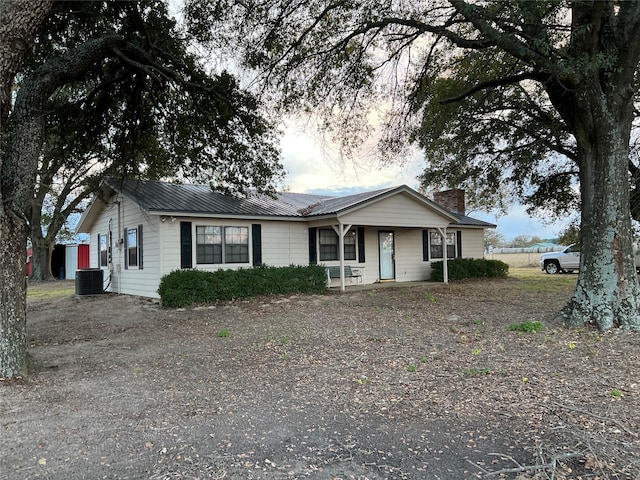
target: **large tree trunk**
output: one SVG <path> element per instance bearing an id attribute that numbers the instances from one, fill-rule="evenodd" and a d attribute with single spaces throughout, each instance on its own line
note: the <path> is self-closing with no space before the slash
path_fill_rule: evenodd
<path id="1" fill-rule="evenodd" d="M 0 192 L 2 196 L 0 219 L 2 225 L 0 243 L 0 253 L 10 256 L 5 264 L 5 259 L 0 260 L 0 290 L 2 294 L 1 315 L 0 347 L 9 353 L 0 355 L 0 377 L 14 377 L 24 369 L 26 354 L 25 332 L 26 322 L 26 301 L 25 262 L 27 235 L 27 225 L 25 215 L 26 206 L 32 202 L 36 179 L 38 162 L 44 139 L 44 116 L 46 102 L 58 87 L 78 77 L 111 52 L 114 47 L 121 46 L 124 42 L 121 36 L 114 34 L 106 34 L 100 38 L 88 41 L 59 57 L 50 59 L 23 82 L 16 98 L 9 131 L 3 125 L 3 135 L 6 147 L 1 156 L 0 175 Z M 14 258 L 23 258 L 21 263 Z"/>
<path id="2" fill-rule="evenodd" d="M 36 240 L 34 240 L 33 232 L 31 236 L 32 242 L 32 272 L 29 278 L 30 282 L 37 282 L 50 281 L 55 280 L 51 270 L 51 263 L 54 245 L 48 238 L 44 238 L 41 236 Z"/>
<path id="3" fill-rule="evenodd" d="M 30 217 L 28 224 L 30 231 L 30 237 L 32 248 L 32 272 L 29 278 L 30 282 L 50 281 L 54 279 L 51 269 L 51 261 L 55 243 L 55 235 L 59 231 L 59 227 L 55 232 L 50 231 L 56 228 L 59 222 L 51 222 L 46 236 L 42 233 L 42 206 L 44 195 L 39 195 L 42 188 L 39 189 L 26 214 Z M 42 181 L 43 176 L 40 176 L 40 181 Z M 48 180 L 49 185 L 52 180 Z"/>
<path id="4" fill-rule="evenodd" d="M 622 94 L 624 87 L 605 96 L 599 87 L 599 82 L 594 82 L 594 87 L 575 95 L 574 126 L 579 155 L 582 210 L 581 238 L 582 248 L 581 262 L 576 290 L 563 312 L 569 326 L 595 325 L 601 330 L 607 330 L 615 326 L 640 331 L 640 289 L 635 268 L 632 246 L 633 238 L 630 210 L 628 164 L 629 142 L 632 114 L 631 110 L 632 102 L 630 97 L 626 103 Z"/>
<path id="5" fill-rule="evenodd" d="M 0 274 L 0 377 L 12 378 L 25 373 L 27 361 L 26 334 L 26 246 L 27 232 L 26 225 L 23 219 L 9 212 L 0 218 Z"/>
<path id="6" fill-rule="evenodd" d="M 33 43 L 36 31 L 52 7 L 53 0 L 1 0 L 0 5 L 0 132 L 4 130 L 6 120 L 9 114 L 11 101 L 11 91 L 16 73 L 18 72 L 24 60 L 24 56 L 28 53 Z"/>
<path id="7" fill-rule="evenodd" d="M 26 257 L 27 227 L 20 208 L 15 208 L 16 200 L 24 203 L 27 199 L 14 197 L 14 190 L 5 190 L 3 181 L 0 193 L 0 377 L 12 378 L 24 373 L 27 365 L 26 334 Z M 52 0 L 2 0 L 0 4 L 0 171 L 4 178 L 6 157 L 4 151 L 7 129 L 7 120 L 10 111 L 11 95 L 14 79 L 22 64 L 25 56 L 32 44 L 37 30 L 51 8 Z"/>

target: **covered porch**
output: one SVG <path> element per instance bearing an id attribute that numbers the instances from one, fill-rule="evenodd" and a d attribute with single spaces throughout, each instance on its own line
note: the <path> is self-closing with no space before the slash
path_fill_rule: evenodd
<path id="1" fill-rule="evenodd" d="M 319 225 L 310 229 L 310 241 L 314 243 L 316 262 L 327 269 L 327 283 L 330 288 L 337 288 L 342 291 L 351 286 L 359 286 L 424 282 L 429 280 L 431 275 L 431 261 L 442 261 L 448 244 L 461 237 L 444 226 L 425 226 L 421 228 L 412 228 L 383 225 L 356 225 L 339 223 Z M 445 283 L 449 282 L 446 260 L 443 265 Z"/>

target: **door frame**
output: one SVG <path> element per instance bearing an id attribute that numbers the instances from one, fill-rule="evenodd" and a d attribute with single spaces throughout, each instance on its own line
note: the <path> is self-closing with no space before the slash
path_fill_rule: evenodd
<path id="1" fill-rule="evenodd" d="M 378 230 L 378 247 L 379 253 L 378 257 L 379 263 L 379 278 L 382 283 L 386 281 L 391 282 L 396 280 L 396 264 L 395 259 L 396 251 L 396 247 L 395 230 Z M 382 278 L 383 252 L 381 237 L 384 234 L 391 234 L 393 241 L 392 246 L 391 261 L 392 277 L 388 278 Z"/>

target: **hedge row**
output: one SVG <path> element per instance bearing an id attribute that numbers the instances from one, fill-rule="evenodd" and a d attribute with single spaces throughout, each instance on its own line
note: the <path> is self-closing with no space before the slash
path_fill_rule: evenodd
<path id="1" fill-rule="evenodd" d="M 504 262 L 497 260 L 474 259 L 468 258 L 457 258 L 448 260 L 448 277 L 450 281 L 454 281 L 467 278 L 490 277 L 504 277 L 507 275 L 509 266 Z M 432 271 L 432 280 L 437 281 L 443 281 L 443 261 L 431 263 Z"/>
<path id="2" fill-rule="evenodd" d="M 229 270 L 220 270 L 213 272 L 208 272 L 197 270 L 178 270 L 162 277 L 158 290 L 163 306 L 170 307 L 182 307 L 198 303 L 209 303 L 221 300 L 227 300 L 274 294 L 309 293 L 321 293 L 325 291 L 327 278 L 325 268 L 317 265 L 305 266 L 293 266 L 281 267 L 261 266 L 247 269 Z"/>

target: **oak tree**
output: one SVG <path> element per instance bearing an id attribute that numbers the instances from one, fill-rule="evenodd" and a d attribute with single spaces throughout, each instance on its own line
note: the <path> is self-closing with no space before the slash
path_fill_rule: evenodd
<path id="1" fill-rule="evenodd" d="M 25 330 L 25 253 L 28 219 L 38 229 L 38 179 L 43 189 L 62 172 L 74 171 L 74 182 L 87 180 L 87 161 L 97 162 L 93 177 L 106 173 L 153 178 L 176 176 L 209 181 L 218 188 L 243 192 L 252 187 L 267 192 L 282 172 L 273 123 L 262 113 L 259 99 L 241 88 L 236 78 L 227 72 L 211 70 L 189 47 L 189 37 L 183 34 L 168 13 L 166 2 L 150 0 L 138 2 L 55 2 L 41 24 L 42 30 L 31 33 L 37 40 L 26 63 L 9 79 L 17 86 L 13 101 L 7 107 L 8 122 L 3 125 L 3 149 L 0 182 L 4 211 L 3 226 L 10 234 L 1 238 L 0 280 L 3 284 L 1 345 L 0 376 L 15 376 L 23 370 L 26 357 Z"/>
<path id="2" fill-rule="evenodd" d="M 243 53 L 244 65 L 257 70 L 263 85 L 278 98 L 283 109 L 319 111 L 324 115 L 326 127 L 342 137 L 348 148 L 370 118 L 373 105 L 386 115 L 385 155 L 398 152 L 406 141 L 418 141 L 428 154 L 449 153 L 439 164 L 441 169 L 469 173 L 471 178 L 498 191 L 503 175 L 528 178 L 531 186 L 559 190 L 568 186 L 563 171 L 576 171 L 579 182 L 582 233 L 582 259 L 576 290 L 561 315 L 569 326 L 593 324 L 604 330 L 617 326 L 640 331 L 640 290 L 633 262 L 629 172 L 629 149 L 640 55 L 640 2 L 594 1 L 470 1 L 458 0 L 389 2 L 377 0 L 353 1 L 227 0 L 188 0 L 186 12 L 195 20 L 192 32 L 203 42 L 213 41 L 214 33 L 225 32 L 230 46 Z M 491 155 L 499 148 L 516 153 L 504 161 L 468 163 L 464 150 Z M 469 115 L 478 122 L 459 120 L 460 132 L 452 134 L 450 126 L 438 125 L 441 117 Z M 538 136 L 522 133 L 522 105 L 528 105 L 528 118 L 540 128 Z M 442 148 L 440 143 L 465 136 L 472 145 L 461 145 L 462 157 L 458 159 L 455 148 Z M 551 145 L 572 146 L 563 156 L 539 156 L 536 151 L 556 151 Z M 229 15 L 212 31 L 205 24 L 223 12 Z"/>

